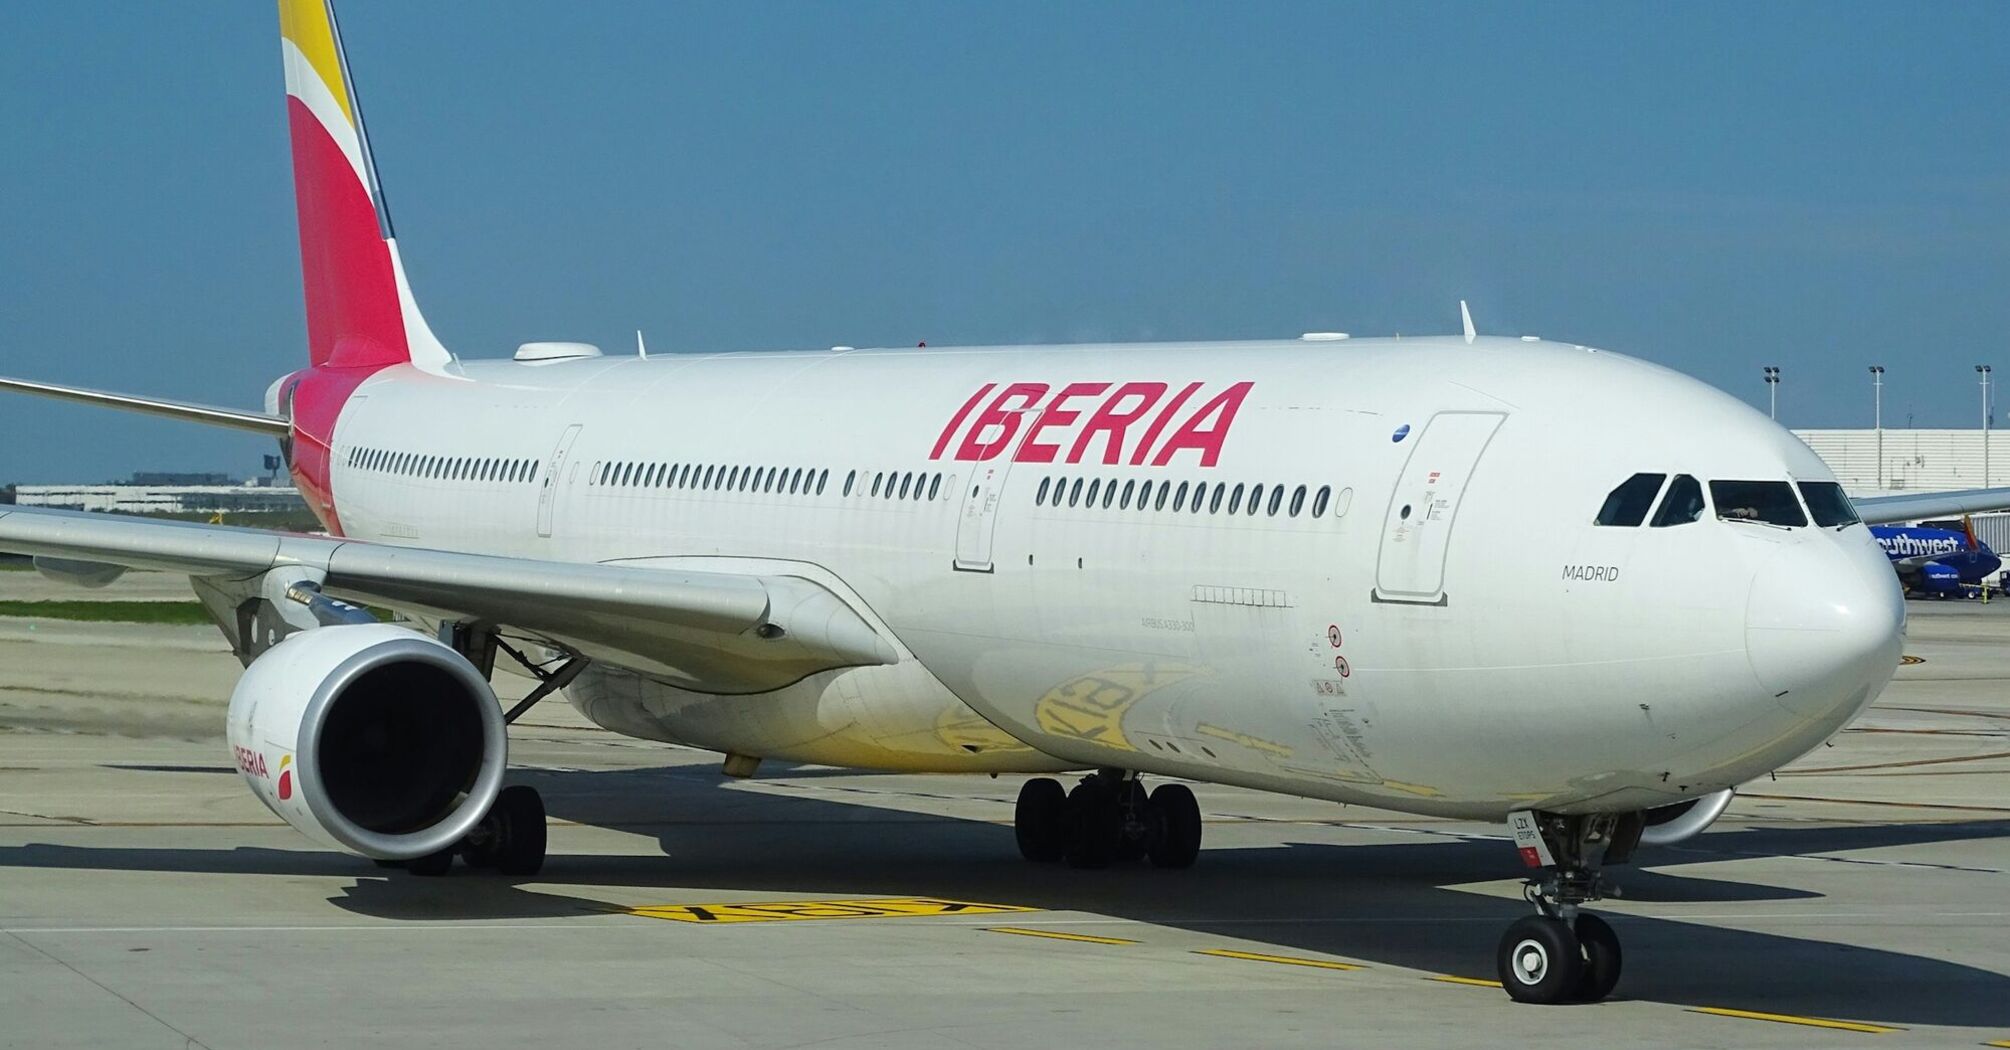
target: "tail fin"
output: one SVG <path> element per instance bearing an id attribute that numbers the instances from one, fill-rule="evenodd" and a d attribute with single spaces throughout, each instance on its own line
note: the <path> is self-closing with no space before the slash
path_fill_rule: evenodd
<path id="1" fill-rule="evenodd" d="M 442 371 L 453 360 L 422 317 L 409 289 L 330 0 L 279 0 L 281 28 L 311 363 L 322 367 L 375 367 L 409 362 L 428 371 Z"/>

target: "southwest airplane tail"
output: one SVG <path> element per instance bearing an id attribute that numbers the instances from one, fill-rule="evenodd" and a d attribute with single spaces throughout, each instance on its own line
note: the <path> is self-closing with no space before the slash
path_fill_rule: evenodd
<path id="1" fill-rule="evenodd" d="M 1579 909 L 1605 894 L 1604 867 L 1703 831 L 1741 785 L 1817 748 L 1874 700 L 1897 666 L 1905 610 L 1889 563 L 1863 525 L 2010 506 L 2010 488 L 1851 501 L 1815 453 L 1750 406 L 1671 370 L 1581 345 L 1478 336 L 1354 340 L 1332 333 L 1234 343 L 957 347 L 603 357 L 590 346 L 527 348 L 509 361 L 458 361 L 436 338 L 412 297 L 338 26 L 323 0 L 281 0 L 280 20 L 307 321 L 308 363 L 274 383 L 261 413 L 4 378 L 1 388 L 273 435 L 328 536 L 291 535 L 110 515 L 0 506 L 0 550 L 32 555 L 47 574 L 90 584 L 132 567 L 184 574 L 245 667 L 225 721 L 235 768 L 272 812 L 321 843 L 426 875 L 454 865 L 529 875 L 545 860 L 543 805 L 529 786 L 505 787 L 509 724 L 553 694 L 615 733 L 721 751 L 733 776 L 773 759 L 870 769 L 1040 774 L 1090 770 L 1071 790 L 1046 775 L 1025 781 L 1013 823 L 1025 859 L 1099 868 L 1130 857 L 1175 870 L 1196 863 L 1204 828 L 1193 793 L 1179 782 L 1144 790 L 1147 773 L 1511 826 L 1536 912 L 1509 926 L 1495 960 L 1508 995 L 1533 1003 L 1599 1000 L 1619 981 L 1619 945 L 1609 926 Z M 488 683 L 513 663 L 538 685 L 505 712 Z M 359 602 L 403 613 L 404 625 L 378 624 Z"/>

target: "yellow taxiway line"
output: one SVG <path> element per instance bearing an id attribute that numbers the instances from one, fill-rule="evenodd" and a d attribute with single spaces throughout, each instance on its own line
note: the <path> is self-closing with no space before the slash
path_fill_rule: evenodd
<path id="1" fill-rule="evenodd" d="M 1136 940 L 1017 927 L 1001 927 L 983 927 L 987 932 L 1107 945 L 1130 945 L 1140 943 Z"/>
<path id="2" fill-rule="evenodd" d="M 1364 970 L 1364 965 L 1323 960 L 1265 954 L 1228 949 L 1205 949 L 1192 952 L 1200 955 L 1344 971 Z"/>
<path id="3" fill-rule="evenodd" d="M 1711 1007 L 1695 1007 L 1690 1011 L 1710 1015 L 1774 1022 L 1827 1029 L 1850 1031 L 1872 1034 L 1883 1034 L 1906 1030 L 1896 1027 L 1803 1016 Z"/>

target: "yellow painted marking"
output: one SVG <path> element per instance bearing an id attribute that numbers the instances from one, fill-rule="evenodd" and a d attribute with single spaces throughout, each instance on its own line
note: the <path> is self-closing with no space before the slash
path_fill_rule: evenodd
<path id="1" fill-rule="evenodd" d="M 323 0 L 282 0 L 280 7 L 281 34 L 295 44 L 329 90 L 350 123 L 354 125 L 354 117 L 326 9 Z"/>
<path id="2" fill-rule="evenodd" d="M 1981 1044 L 1985 1046 L 2004 1048 L 2010 1048 L 2010 1039 L 1994 1041 Z"/>
<path id="3" fill-rule="evenodd" d="M 1882 1034 L 1906 1030 L 1895 1027 L 1802 1016 L 1710 1007 L 1698 1007 L 1690 1011 L 1709 1015 L 1758 1020 L 1838 1030 L 1852 1031 L 1873 1034 Z"/>
<path id="4" fill-rule="evenodd" d="M 1135 940 L 1016 927 L 987 927 L 984 931 L 1006 934 L 1080 942 L 1113 945 L 1127 945 L 1140 943 Z"/>
<path id="5" fill-rule="evenodd" d="M 1365 969 L 1363 965 L 1330 961 L 1256 953 L 1226 949 L 1195 950 L 1194 954 L 1209 956 L 1346 971 Z"/>
<path id="6" fill-rule="evenodd" d="M 1480 979 L 1448 975 L 1436 975 L 1428 978 L 1433 981 L 1479 987 L 1502 988 L 1501 982 L 1494 980 Z"/>
<path id="7" fill-rule="evenodd" d="M 1921 664 L 1925 662 L 1925 658 L 1911 655 L 1904 655 L 1902 658 L 1902 664 L 1907 666 Z M 2003 1044 L 1991 1044 L 1994 1045 L 2005 1045 Z"/>
<path id="8" fill-rule="evenodd" d="M 623 913 L 643 917 L 708 924 L 793 920 L 896 917 L 957 914 L 962 915 L 1025 912 L 1039 910 L 1027 907 L 915 897 L 849 900 L 642 906 L 620 909 Z"/>

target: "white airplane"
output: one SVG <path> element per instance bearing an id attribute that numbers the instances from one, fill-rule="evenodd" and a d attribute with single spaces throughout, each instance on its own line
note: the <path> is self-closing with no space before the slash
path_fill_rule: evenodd
<path id="1" fill-rule="evenodd" d="M 351 853 L 437 875 L 453 861 L 528 876 L 544 861 L 543 805 L 530 787 L 506 787 L 506 725 L 552 691 L 613 732 L 725 752 L 725 772 L 746 775 L 764 758 L 881 770 L 1089 774 L 1070 790 L 1046 775 L 1026 781 L 1016 809 L 1017 844 L 1031 861 L 1194 863 L 1202 835 L 1194 794 L 1177 782 L 1144 789 L 1147 773 L 1513 826 L 1536 912 L 1509 926 L 1496 957 L 1503 985 L 1517 1001 L 1600 1000 L 1618 981 L 1621 949 L 1609 926 L 1581 907 L 1602 895 L 1601 867 L 1707 827 L 1737 787 L 1821 745 L 1874 700 L 1898 664 L 1905 611 L 1887 560 L 1862 524 L 2010 505 L 2010 490 L 1850 502 L 1810 449 L 1740 401 L 1667 369 L 1580 345 L 1463 335 L 1381 341 L 1320 333 L 1283 341 L 607 356 L 579 344 L 525 344 L 512 360 L 462 361 L 435 339 L 408 287 L 333 16 L 322 0 L 280 0 L 308 323 L 309 365 L 276 381 L 258 413 L 11 380 L 5 387 L 272 435 L 328 536 L 299 536 L 91 514 L 0 507 L 0 549 L 35 555 L 44 572 L 88 585 L 135 567 L 185 573 L 248 667 L 229 703 L 228 736 L 237 766 L 257 796 L 298 830 Z M 489 686 L 499 653 L 541 682 L 507 712 Z M 406 612 L 433 633 L 377 621 L 353 601 Z"/>

